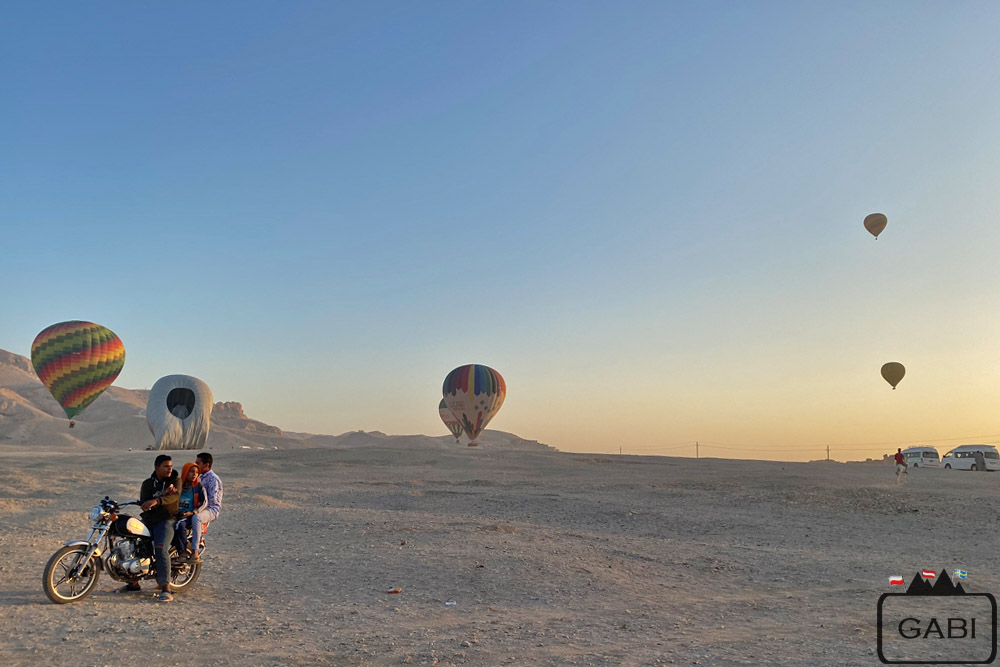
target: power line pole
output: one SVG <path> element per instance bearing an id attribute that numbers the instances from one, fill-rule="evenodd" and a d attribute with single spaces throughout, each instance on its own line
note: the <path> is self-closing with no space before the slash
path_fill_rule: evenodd
<path id="1" fill-rule="evenodd" d="M 699 453 L 699 443 L 700 442 L 696 441 L 696 459 L 699 458 L 700 458 Z"/>
<path id="2" fill-rule="evenodd" d="M 830 447 L 828 446 L 826 447 L 827 455 L 826 460 L 829 461 L 830 459 Z"/>

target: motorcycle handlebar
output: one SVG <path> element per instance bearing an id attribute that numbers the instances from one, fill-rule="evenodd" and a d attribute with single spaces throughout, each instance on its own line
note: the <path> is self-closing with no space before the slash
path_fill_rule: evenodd
<path id="1" fill-rule="evenodd" d="M 125 507 L 131 505 L 140 505 L 141 503 L 138 499 L 126 501 L 120 503 L 109 498 L 110 497 L 105 497 L 104 502 L 109 504 L 115 507 L 120 508 Z"/>

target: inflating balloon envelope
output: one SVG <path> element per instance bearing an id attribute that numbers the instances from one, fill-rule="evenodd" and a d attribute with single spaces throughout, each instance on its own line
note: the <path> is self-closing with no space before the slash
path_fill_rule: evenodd
<path id="1" fill-rule="evenodd" d="M 49 326 L 37 335 L 32 344 L 31 359 L 35 371 L 41 381 L 60 405 L 68 418 L 72 419 L 97 399 L 114 381 L 122 370 L 125 360 L 125 351 L 123 343 L 110 329 L 94 323 L 83 321 L 68 321 Z"/>
<path id="2" fill-rule="evenodd" d="M 502 376 L 495 370 L 486 366 L 477 364 L 468 364 L 455 369 L 446 376 L 443 386 L 443 399 L 446 406 L 460 422 L 469 440 L 468 446 L 477 446 L 477 438 L 502 406 L 506 395 L 506 387 Z"/>
<path id="3" fill-rule="evenodd" d="M 186 375 L 170 375 L 159 379 L 151 389 L 146 411 L 147 424 L 155 439 L 154 449 L 202 449 L 208 437 L 213 403 L 213 396 L 207 384 L 196 378 Z"/>

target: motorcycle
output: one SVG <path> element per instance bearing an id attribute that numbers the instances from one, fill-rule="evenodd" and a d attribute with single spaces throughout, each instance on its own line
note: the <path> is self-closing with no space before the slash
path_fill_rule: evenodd
<path id="1" fill-rule="evenodd" d="M 93 591 L 103 570 L 114 579 L 123 582 L 137 582 L 143 579 L 156 579 L 156 569 L 153 540 L 149 529 L 141 520 L 118 512 L 124 507 L 141 504 L 138 500 L 118 503 L 106 497 L 90 511 L 87 518 L 93 522 L 88 539 L 67 542 L 63 547 L 55 552 L 46 565 L 43 576 L 43 587 L 48 598 L 58 605 L 82 600 Z M 172 591 L 179 592 L 185 590 L 196 582 L 201 572 L 201 561 L 178 561 L 176 543 L 170 547 L 171 571 L 168 579 Z M 198 550 L 204 551 L 204 539 Z"/>

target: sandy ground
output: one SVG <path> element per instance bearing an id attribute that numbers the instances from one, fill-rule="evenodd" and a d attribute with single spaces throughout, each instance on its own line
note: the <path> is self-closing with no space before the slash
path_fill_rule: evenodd
<path id="1" fill-rule="evenodd" d="M 152 452 L 67 454 L 0 450 L 0 633 L 0 664 L 193 664 L 189 651 L 196 648 L 201 662 L 228 665 L 330 664 L 611 665 L 682 664 L 725 665 L 876 665 L 876 603 L 893 573 L 910 577 L 921 567 L 967 569 L 969 591 L 1000 593 L 997 528 L 1000 474 L 915 470 L 906 487 L 894 487 L 889 466 L 778 463 L 456 449 L 452 452 L 380 449 L 217 452 L 216 469 L 227 487 L 223 515 L 211 531 L 205 569 L 195 588 L 163 605 L 146 593 L 131 597 L 110 592 L 118 585 L 104 574 L 94 594 L 80 603 L 54 606 L 41 591 L 41 568 L 63 541 L 87 536 L 86 512 L 106 493 L 120 499 L 136 496 L 140 480 L 152 472 Z"/>

